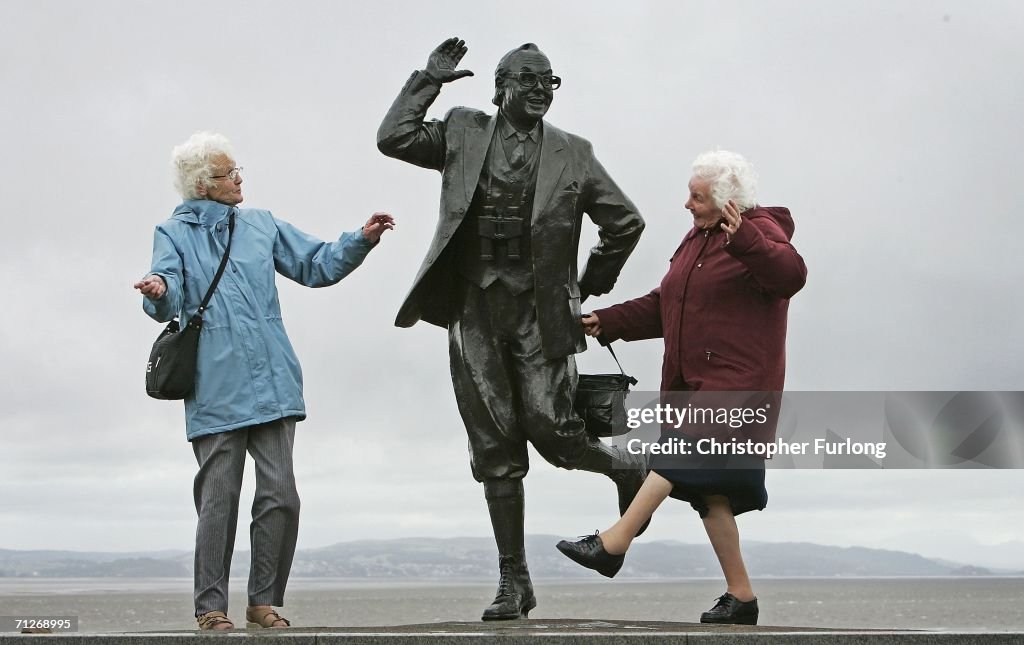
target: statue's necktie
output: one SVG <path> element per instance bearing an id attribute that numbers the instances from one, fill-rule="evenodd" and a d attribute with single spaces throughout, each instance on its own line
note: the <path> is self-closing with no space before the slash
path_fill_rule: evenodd
<path id="1" fill-rule="evenodd" d="M 529 137 L 528 133 L 515 132 L 515 134 L 517 141 L 512 151 L 510 159 L 510 164 L 513 169 L 519 169 L 526 163 L 526 141 Z"/>

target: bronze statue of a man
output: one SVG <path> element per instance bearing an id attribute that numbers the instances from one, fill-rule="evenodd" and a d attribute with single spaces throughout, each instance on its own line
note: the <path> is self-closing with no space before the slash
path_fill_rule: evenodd
<path id="1" fill-rule="evenodd" d="M 578 380 L 574 354 L 586 349 L 581 321 L 581 299 L 609 292 L 644 229 L 644 220 L 594 156 L 589 142 L 542 121 L 562 80 L 553 74 L 549 60 L 534 44 L 525 44 L 502 57 L 495 72 L 496 116 L 460 106 L 449 111 L 442 120 L 423 120 L 443 84 L 473 74 L 456 68 L 467 51 L 464 41 L 451 37 L 430 53 L 425 70 L 413 72 L 382 122 L 376 139 L 383 154 L 443 173 L 439 222 L 433 240 L 395 323 L 406 328 L 421 319 L 448 329 L 452 378 L 460 412 L 467 430 L 473 477 L 483 485 L 499 556 L 500 581 L 496 598 L 483 614 L 483 620 L 524 618 L 537 605 L 524 552 L 524 498 L 522 480 L 528 472 L 527 440 L 550 464 L 605 474 L 617 484 L 620 513 L 626 509 L 646 476 L 643 460 L 589 437 L 572 406 Z M 599 239 L 578 281 L 576 262 L 583 212 L 598 226 Z"/>

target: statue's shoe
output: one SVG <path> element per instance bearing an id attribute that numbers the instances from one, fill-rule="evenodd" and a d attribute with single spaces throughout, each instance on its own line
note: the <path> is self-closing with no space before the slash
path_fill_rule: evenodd
<path id="1" fill-rule="evenodd" d="M 520 618 L 527 618 L 530 611 L 536 607 L 537 603 L 533 588 L 525 562 L 525 558 L 521 556 L 507 555 L 499 557 L 499 565 L 500 577 L 496 596 L 492 602 L 484 611 L 481 617 L 482 621 L 503 620 L 512 620 Z"/>

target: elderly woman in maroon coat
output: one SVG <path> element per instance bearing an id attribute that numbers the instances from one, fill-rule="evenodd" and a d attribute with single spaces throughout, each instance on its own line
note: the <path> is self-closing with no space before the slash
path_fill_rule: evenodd
<path id="1" fill-rule="evenodd" d="M 584 316 L 585 333 L 608 341 L 664 338 L 665 347 L 661 388 L 663 392 L 706 391 L 780 392 L 784 385 L 788 300 L 805 285 L 806 264 L 790 242 L 795 226 L 787 208 L 758 206 L 755 201 L 756 177 L 750 164 L 740 155 L 724 151 L 703 152 L 694 162 L 686 207 L 693 216 L 693 227 L 684 237 L 661 284 L 648 295 Z M 611 528 L 576 542 L 561 541 L 557 548 L 576 562 L 612 578 L 621 566 L 632 539 L 668 495 L 689 502 L 698 511 L 726 578 L 727 590 L 712 609 L 701 616 L 701 622 L 757 624 L 758 606 L 741 554 L 735 515 L 767 506 L 763 462 L 760 457 L 725 455 L 664 458 L 655 454 L 647 480 L 625 514 Z M 694 461 L 680 468 L 680 459 Z"/>

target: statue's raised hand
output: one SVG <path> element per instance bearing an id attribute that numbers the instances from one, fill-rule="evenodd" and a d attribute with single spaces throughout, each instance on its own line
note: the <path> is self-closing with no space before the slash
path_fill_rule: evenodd
<path id="1" fill-rule="evenodd" d="M 441 83 L 445 83 L 465 77 L 474 75 L 472 71 L 455 69 L 467 51 L 464 41 L 456 37 L 452 37 L 440 44 L 429 56 L 425 70 L 426 74 L 434 80 Z"/>

